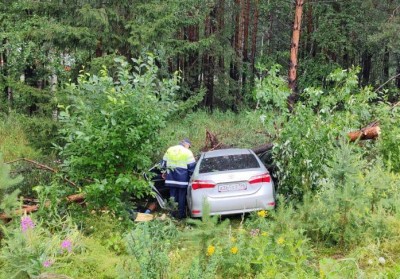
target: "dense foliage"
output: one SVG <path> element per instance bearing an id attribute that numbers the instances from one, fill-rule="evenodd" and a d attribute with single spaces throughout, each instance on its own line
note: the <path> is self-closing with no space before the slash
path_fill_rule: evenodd
<path id="1" fill-rule="evenodd" d="M 177 88 L 176 79 L 168 79 L 160 80 L 157 76 L 157 68 L 154 64 L 154 59 L 149 56 L 146 62 L 135 60 L 135 68 L 133 73 L 129 72 L 128 63 L 120 59 L 115 62 L 120 64 L 115 78 L 110 76 L 105 68 L 101 72 L 101 76 L 93 76 L 83 73 L 79 78 L 77 84 L 68 84 L 67 90 L 71 103 L 59 114 L 62 127 L 60 131 L 64 144 L 58 148 L 63 159 L 63 168 L 70 178 L 84 185 L 89 199 L 99 205 L 108 205 L 115 208 L 125 191 L 133 194 L 137 197 L 142 197 L 148 190 L 148 185 L 140 175 L 151 165 L 152 154 L 160 141 L 160 133 L 165 124 L 168 115 L 175 110 L 173 96 Z"/>

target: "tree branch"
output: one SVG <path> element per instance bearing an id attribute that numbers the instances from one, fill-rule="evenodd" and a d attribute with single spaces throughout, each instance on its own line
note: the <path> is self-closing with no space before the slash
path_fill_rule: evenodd
<path id="1" fill-rule="evenodd" d="M 31 159 L 25 158 L 20 158 L 7 162 L 4 163 L 7 164 L 11 164 L 20 161 L 25 161 L 35 165 L 37 168 L 46 170 L 50 171 L 54 173 L 58 173 L 58 170 L 50 167 L 44 164 L 42 164 L 38 162 Z M 73 182 L 66 178 L 61 178 L 65 181 L 71 185 L 75 187 L 76 187 L 76 183 Z"/>

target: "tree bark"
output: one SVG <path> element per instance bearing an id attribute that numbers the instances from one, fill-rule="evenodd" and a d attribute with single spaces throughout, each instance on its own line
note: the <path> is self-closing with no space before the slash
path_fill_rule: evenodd
<path id="1" fill-rule="evenodd" d="M 254 12 L 252 33 L 251 44 L 251 54 L 250 56 L 251 70 L 253 74 L 255 70 L 255 61 L 257 46 L 257 37 L 258 27 L 259 15 L 259 11 L 258 4 L 259 0 L 255 0 L 254 7 Z"/>
<path id="2" fill-rule="evenodd" d="M 293 29 L 291 45 L 290 60 L 289 73 L 288 80 L 289 86 L 292 92 L 288 99 L 289 110 L 291 110 L 297 98 L 297 90 L 296 86 L 297 78 L 298 54 L 300 36 L 301 24 L 303 8 L 304 0 L 296 0 L 294 24 L 293 25 Z"/>

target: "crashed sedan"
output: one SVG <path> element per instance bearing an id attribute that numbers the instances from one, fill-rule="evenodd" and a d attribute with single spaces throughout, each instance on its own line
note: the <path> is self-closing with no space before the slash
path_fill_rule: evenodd
<path id="1" fill-rule="evenodd" d="M 251 149 L 240 149 L 232 148 L 205 152 L 201 154 L 189 184 L 187 195 L 187 199 L 190 215 L 193 217 L 201 217 L 203 213 L 203 208 L 204 204 L 208 204 L 211 215 L 224 215 L 245 213 L 253 211 L 274 209 L 275 205 L 275 191 L 273 182 L 267 169 Z"/>

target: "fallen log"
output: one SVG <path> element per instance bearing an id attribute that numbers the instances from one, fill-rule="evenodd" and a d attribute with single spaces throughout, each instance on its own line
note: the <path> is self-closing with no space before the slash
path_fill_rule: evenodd
<path id="1" fill-rule="evenodd" d="M 348 135 L 350 141 L 353 142 L 357 140 L 363 140 L 376 139 L 380 134 L 380 127 L 376 124 L 365 127 L 365 128 L 361 129 L 361 130 L 349 132 Z"/>
<path id="2" fill-rule="evenodd" d="M 272 149 L 274 145 L 272 143 L 268 143 L 257 147 L 252 148 L 252 151 L 256 154 L 260 154 Z"/>
<path id="3" fill-rule="evenodd" d="M 35 205 L 23 205 L 21 209 L 16 210 L 13 215 L 18 215 L 29 214 L 38 210 L 39 209 L 39 205 L 37 204 Z M 66 199 L 68 202 L 72 202 L 79 203 L 84 201 L 85 197 L 83 193 L 78 193 L 80 194 L 75 194 L 67 196 Z M 3 214 L 0 214 L 0 220 L 7 221 L 11 220 L 13 218 L 12 217 L 5 214 L 6 213 L 1 213 Z M 51 202 L 45 202 L 45 207 L 49 206 Z"/>
<path id="4" fill-rule="evenodd" d="M 26 206 L 22 208 L 15 211 L 14 214 L 14 215 L 18 215 L 29 214 L 29 213 L 37 211 L 39 207 L 39 205 L 33 205 L 29 206 Z M 12 217 L 5 214 L 6 213 L 1 213 L 3 214 L 0 214 L 0 220 L 6 221 L 6 222 L 12 219 Z"/>
<path id="5" fill-rule="evenodd" d="M 78 203 L 84 201 L 85 197 L 83 193 L 78 193 L 80 194 L 74 194 L 66 197 L 67 201 L 70 202 L 74 202 Z"/>

